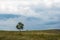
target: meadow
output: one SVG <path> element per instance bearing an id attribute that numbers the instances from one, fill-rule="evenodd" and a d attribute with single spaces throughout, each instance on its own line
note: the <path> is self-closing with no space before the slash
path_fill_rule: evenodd
<path id="1" fill-rule="evenodd" d="M 0 40 L 60 40 L 60 30 L 36 30 L 32 31 L 20 31 L 22 32 L 16 31 L 0 31 Z"/>

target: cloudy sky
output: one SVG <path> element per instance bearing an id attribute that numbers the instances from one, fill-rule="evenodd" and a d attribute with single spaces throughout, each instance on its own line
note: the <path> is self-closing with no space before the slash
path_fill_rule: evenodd
<path id="1" fill-rule="evenodd" d="M 39 30 L 52 29 L 60 29 L 60 0 L 0 0 L 0 30 L 17 30 L 15 26 L 16 26 L 18 22 L 22 22 L 25 26 L 24 25 L 24 30 Z"/>

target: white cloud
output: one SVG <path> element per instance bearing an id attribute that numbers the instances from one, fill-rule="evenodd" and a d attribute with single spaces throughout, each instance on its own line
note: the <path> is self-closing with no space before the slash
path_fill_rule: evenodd
<path id="1" fill-rule="evenodd" d="M 54 5 L 60 2 L 59 0 L 0 0 L 0 15 L 1 13 L 14 14 L 19 14 L 17 15 L 21 14 L 19 15 L 30 16 L 39 16 L 37 17 L 41 16 L 30 9 L 32 7 L 30 6 L 35 6 L 39 5 L 42 6 L 42 4 L 45 8 L 49 8 L 53 6 L 53 5 L 56 6 Z M 59 5 L 60 5 L 60 4 L 59 3 Z"/>
<path id="2" fill-rule="evenodd" d="M 59 20 L 60 20 L 60 17 L 57 16 L 60 15 L 60 11 L 57 10 L 60 10 L 60 9 L 57 9 L 57 8 L 60 8 L 60 0 L 0 0 L 0 14 L 16 14 L 16 15 L 21 15 L 25 17 L 16 18 L 16 19 L 14 18 L 14 19 L 8 19 L 8 20 L 0 20 L 0 26 L 7 26 L 8 27 L 9 26 L 9 27 L 14 27 L 19 21 L 22 21 L 23 23 L 25 23 L 25 27 L 28 27 L 28 26 L 30 27 L 31 26 L 32 27 L 32 26 L 40 25 L 41 26 L 41 25 L 43 26 L 43 25 L 45 26 L 44 24 L 47 22 L 48 23 L 48 22 L 54 21 L 55 22 L 55 21 L 58 22 L 59 21 L 60 22 Z M 39 18 L 39 21 L 37 20 L 35 21 L 33 20 L 33 21 L 29 21 L 27 20 L 27 17 L 36 17 Z M 38 10 L 39 12 L 36 12 Z M 26 17 L 26 16 L 28 16 Z M 29 24 L 27 25 L 27 24 Z M 56 9 L 55 8 L 56 8 Z M 41 20 L 40 19 L 41 19 Z"/>
<path id="3" fill-rule="evenodd" d="M 3 13 L 12 14 L 10 13 L 15 14 L 19 14 L 17 15 L 21 14 L 19 15 L 29 16 L 33 16 L 37 15 L 37 16 L 39 15 L 30 10 L 30 5 L 32 4 L 34 4 L 28 1 L 0 1 L 0 14 Z"/>

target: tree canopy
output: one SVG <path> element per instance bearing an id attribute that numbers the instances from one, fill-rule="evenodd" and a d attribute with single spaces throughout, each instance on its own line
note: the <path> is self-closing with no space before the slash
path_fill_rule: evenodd
<path id="1" fill-rule="evenodd" d="M 22 30 L 20 29 L 24 30 L 23 29 L 24 24 L 20 22 L 16 25 L 16 27 L 17 29 Z"/>

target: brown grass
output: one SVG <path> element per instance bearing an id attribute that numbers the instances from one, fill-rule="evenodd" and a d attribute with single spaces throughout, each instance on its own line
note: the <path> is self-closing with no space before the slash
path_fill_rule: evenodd
<path id="1" fill-rule="evenodd" d="M 22 32 L 18 32 L 18 31 L 0 31 L 0 40 L 60 40 L 60 32 L 57 31 L 55 32 L 54 31 L 53 32 L 51 31 L 49 32 L 49 31 L 22 31 Z M 57 33 L 56 33 L 57 32 Z"/>

